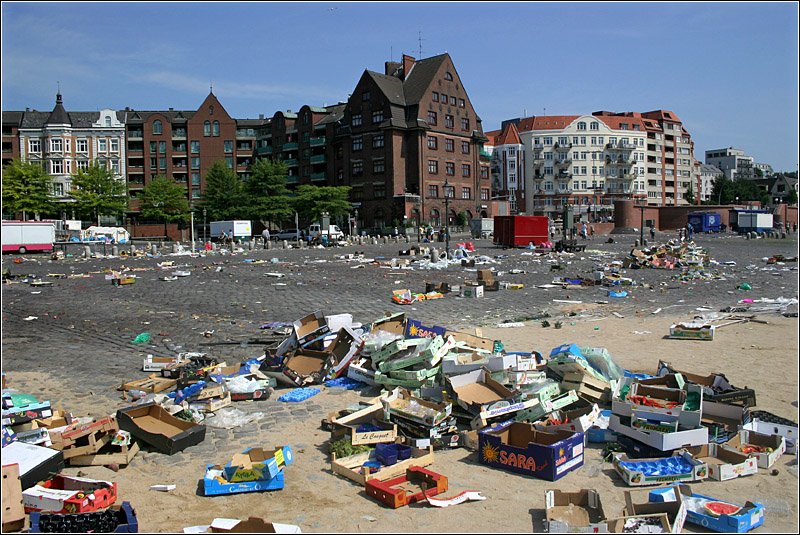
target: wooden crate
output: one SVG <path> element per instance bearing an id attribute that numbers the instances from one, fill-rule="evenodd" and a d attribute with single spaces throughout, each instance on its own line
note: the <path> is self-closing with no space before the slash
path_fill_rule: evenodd
<path id="1" fill-rule="evenodd" d="M 25 512 L 23 506 L 22 488 L 19 476 L 19 464 L 2 465 L 2 529 L 3 533 L 7 533 L 11 531 L 19 531 L 25 526 Z"/>
<path id="2" fill-rule="evenodd" d="M 384 480 L 404 474 L 407 469 L 413 466 L 427 466 L 433 463 L 433 446 L 429 446 L 427 450 L 425 449 L 414 448 L 409 459 L 400 461 L 393 465 L 385 467 L 374 473 L 368 474 L 362 473 L 361 468 L 364 463 L 369 460 L 375 460 L 374 452 L 366 452 L 338 459 L 332 453 L 331 470 L 335 473 L 351 480 L 363 486 L 367 481 L 375 479 Z"/>
<path id="3" fill-rule="evenodd" d="M 99 453 L 84 455 L 79 455 L 68 459 L 71 466 L 105 466 L 114 464 L 122 466 L 127 465 L 133 459 L 140 449 L 139 444 L 133 439 L 131 439 L 131 445 L 116 446 L 112 444 L 102 449 L 109 450 L 112 448 L 120 448 L 118 452 Z"/>
<path id="4" fill-rule="evenodd" d="M 120 386 L 118 390 L 126 391 L 135 390 L 140 390 L 146 393 L 156 393 L 177 386 L 177 380 L 167 378 L 159 377 L 152 373 L 147 379 L 137 380 L 124 383 Z"/>

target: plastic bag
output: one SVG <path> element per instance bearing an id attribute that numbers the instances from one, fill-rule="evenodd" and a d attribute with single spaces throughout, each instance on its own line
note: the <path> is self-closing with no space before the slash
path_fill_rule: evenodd
<path id="1" fill-rule="evenodd" d="M 249 393 L 269 387 L 269 381 L 260 381 L 248 378 L 243 375 L 237 375 L 230 379 L 226 379 L 225 382 L 231 393 Z"/>
<path id="2" fill-rule="evenodd" d="M 379 351 L 388 344 L 396 340 L 404 338 L 403 336 L 387 332 L 388 331 L 379 330 L 375 332 L 364 335 L 364 345 L 362 349 L 362 354 L 368 356 Z"/>
<path id="3" fill-rule="evenodd" d="M 217 428 L 230 429 L 236 427 L 242 427 L 249 424 L 254 423 L 265 417 L 265 413 L 261 412 L 249 413 L 233 408 L 224 408 L 214 413 L 212 417 L 206 418 L 205 425 Z"/>
<path id="4" fill-rule="evenodd" d="M 142 333 L 140 333 L 132 342 L 132 343 L 137 344 L 146 343 L 150 341 L 151 339 L 151 334 L 146 332 Z"/>

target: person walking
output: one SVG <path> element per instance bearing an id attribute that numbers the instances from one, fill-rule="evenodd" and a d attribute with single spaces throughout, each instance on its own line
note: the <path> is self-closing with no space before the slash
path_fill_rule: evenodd
<path id="1" fill-rule="evenodd" d="M 692 241 L 693 233 L 693 229 L 691 225 L 687 223 L 686 230 L 686 237 L 687 241 Z"/>
<path id="2" fill-rule="evenodd" d="M 263 243 L 263 248 L 267 250 L 267 245 L 270 240 L 270 233 L 268 228 L 265 228 L 262 233 Z"/>
<path id="3" fill-rule="evenodd" d="M 654 227 L 651 223 L 650 230 L 651 241 L 654 241 L 655 239 L 656 232 Z"/>

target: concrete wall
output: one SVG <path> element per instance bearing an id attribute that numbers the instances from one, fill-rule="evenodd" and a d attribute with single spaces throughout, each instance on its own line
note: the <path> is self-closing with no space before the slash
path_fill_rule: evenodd
<path id="1" fill-rule="evenodd" d="M 749 205 L 704 205 L 669 206 L 659 207 L 649 206 L 644 209 L 644 217 L 645 221 L 651 220 L 655 222 L 656 229 L 661 231 L 678 229 L 687 225 L 688 213 L 696 211 L 704 211 L 715 212 L 720 215 L 722 224 L 730 228 L 730 211 L 735 208 L 747 208 Z M 639 228 L 641 224 L 641 209 L 630 200 L 616 200 L 614 204 L 614 229 L 622 229 Z M 797 207 L 788 207 L 784 205 L 779 205 L 773 211 L 776 221 L 784 222 L 784 218 L 788 220 L 790 225 L 798 222 Z M 759 208 L 761 204 L 755 202 L 749 204 L 750 208 Z"/>

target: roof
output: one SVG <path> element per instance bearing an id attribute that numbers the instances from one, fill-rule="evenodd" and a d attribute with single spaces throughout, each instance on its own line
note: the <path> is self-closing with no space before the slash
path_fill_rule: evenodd
<path id="1" fill-rule="evenodd" d="M 18 126 L 21 124 L 24 112 L 20 111 L 2 111 L 2 120 L 3 126 L 9 125 L 14 126 Z"/>
<path id="2" fill-rule="evenodd" d="M 398 78 L 367 70 L 366 74 L 370 76 L 381 91 L 391 104 L 402 106 L 406 106 L 406 101 L 404 93 L 403 81 Z"/>
<path id="3" fill-rule="evenodd" d="M 680 118 L 672 111 L 660 109 L 647 112 L 644 112 L 641 114 L 643 118 L 649 118 L 661 121 L 667 120 L 665 121 L 681 122 Z"/>
<path id="4" fill-rule="evenodd" d="M 63 105 L 62 96 L 59 91 L 56 98 L 56 104 L 53 110 L 48 117 L 45 124 L 73 124 Z"/>
<path id="5" fill-rule="evenodd" d="M 447 54 L 441 54 L 441 55 L 419 60 L 415 62 L 410 70 L 406 75 L 403 87 L 405 94 L 405 99 L 408 104 L 418 104 L 421 99 L 429 87 L 434 77 L 447 56 Z"/>
<path id="6" fill-rule="evenodd" d="M 485 145 L 493 146 L 497 145 L 497 139 L 503 131 L 501 130 L 492 130 L 494 131 L 483 132 L 489 141 Z"/>
<path id="7" fill-rule="evenodd" d="M 133 110 L 124 111 L 126 123 L 142 121 L 146 121 L 153 115 L 161 115 L 167 118 L 170 122 L 183 121 L 192 118 L 196 111 L 172 110 L 168 110 L 164 111 L 160 110 L 149 110 L 145 111 Z"/>
<path id="8" fill-rule="evenodd" d="M 620 130 L 620 126 L 622 123 L 629 125 L 629 130 L 633 130 L 633 125 L 639 125 L 640 130 L 645 130 L 645 126 L 642 119 L 639 117 L 623 115 L 601 115 L 595 117 L 605 123 L 610 128 L 614 130 Z"/>
<path id="9" fill-rule="evenodd" d="M 711 174 L 718 175 L 724 173 L 720 169 L 713 165 L 705 164 L 700 164 L 700 174 Z"/>
<path id="10" fill-rule="evenodd" d="M 312 112 L 317 113 L 327 113 L 328 111 L 327 109 L 323 107 L 309 106 L 309 110 Z"/>
<path id="11" fill-rule="evenodd" d="M 328 124 L 329 123 L 333 123 L 339 120 L 343 117 L 346 105 L 345 103 L 334 105 L 325 107 L 328 114 L 315 124 L 315 126 Z"/>
<path id="12" fill-rule="evenodd" d="M 522 143 L 517 130 L 516 126 L 512 123 L 508 123 L 501 135 L 497 138 L 496 145 L 513 145 L 511 144 L 521 145 Z"/>
<path id="13" fill-rule="evenodd" d="M 538 116 L 525 118 L 520 121 L 517 129 L 519 133 L 534 130 L 559 130 L 565 128 L 576 119 L 580 117 L 579 115 L 573 115 L 571 116 Z"/>

